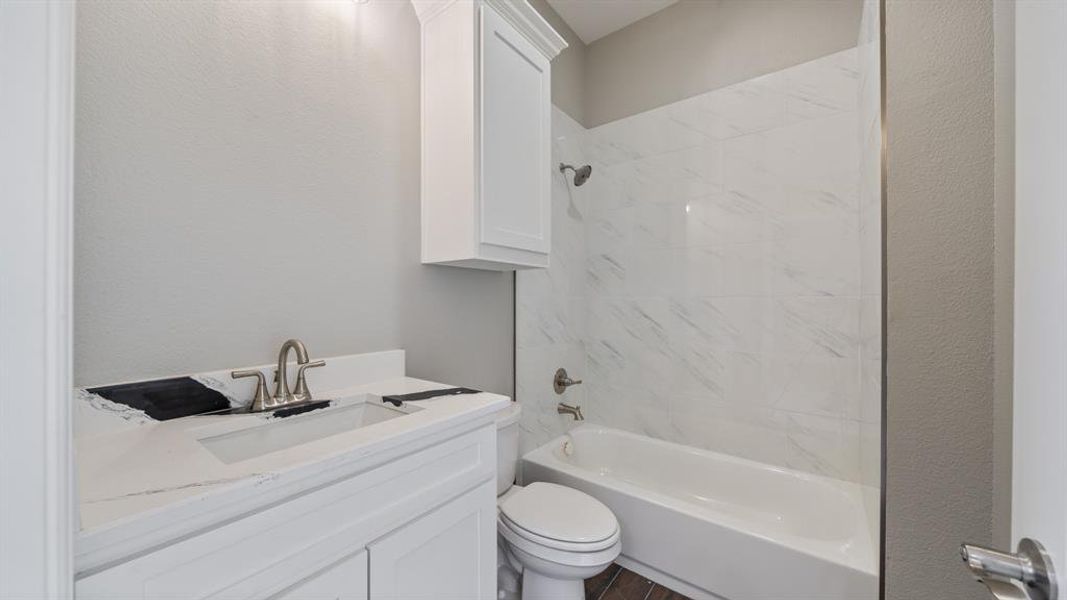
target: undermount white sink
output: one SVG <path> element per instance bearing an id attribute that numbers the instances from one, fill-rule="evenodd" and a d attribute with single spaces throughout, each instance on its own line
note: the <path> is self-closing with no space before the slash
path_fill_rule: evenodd
<path id="1" fill-rule="evenodd" d="M 373 402 L 363 401 L 358 403 L 334 405 L 287 417 L 265 417 L 257 424 L 220 434 L 209 433 L 197 439 L 207 450 L 224 463 L 229 464 L 245 460 L 379 423 L 409 414 L 419 408 L 405 406 L 404 410 Z"/>

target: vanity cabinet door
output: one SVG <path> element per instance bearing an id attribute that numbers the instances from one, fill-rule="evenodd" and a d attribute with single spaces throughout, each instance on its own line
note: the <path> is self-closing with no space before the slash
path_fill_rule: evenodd
<path id="1" fill-rule="evenodd" d="M 489 481 L 437 509 L 401 527 L 370 545 L 370 600 L 402 600 L 443 598 L 473 600 L 492 600 L 496 595 L 496 564 L 495 483 Z"/>
<path id="2" fill-rule="evenodd" d="M 364 550 L 325 569 L 298 583 L 277 595 L 273 596 L 271 600 L 366 600 L 368 596 L 368 553 Z"/>

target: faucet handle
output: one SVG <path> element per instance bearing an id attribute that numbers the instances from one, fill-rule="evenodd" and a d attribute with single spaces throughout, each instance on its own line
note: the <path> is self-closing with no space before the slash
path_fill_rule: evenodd
<path id="1" fill-rule="evenodd" d="M 568 387 L 583 384 L 581 379 L 576 380 L 571 378 L 564 368 L 559 368 L 555 373 L 553 379 L 553 388 L 556 394 L 562 395 Z"/>
<path id="2" fill-rule="evenodd" d="M 250 410 L 253 412 L 259 412 L 269 407 L 271 400 L 267 390 L 267 385 L 265 376 L 262 371 L 254 368 L 249 370 L 239 370 L 231 372 L 231 377 L 235 379 L 247 377 L 257 377 L 257 383 L 254 397 L 250 404 Z"/>
<path id="3" fill-rule="evenodd" d="M 297 380 L 293 394 L 297 401 L 308 401 L 312 400 L 312 396 L 308 388 L 306 381 L 305 370 L 312 368 L 323 367 L 327 364 L 323 359 L 305 363 L 298 366 Z"/>

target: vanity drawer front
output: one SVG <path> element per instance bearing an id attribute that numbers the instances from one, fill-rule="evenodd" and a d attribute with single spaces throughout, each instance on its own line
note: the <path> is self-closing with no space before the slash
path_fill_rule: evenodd
<path id="1" fill-rule="evenodd" d="M 368 596 L 368 553 L 364 550 L 351 557 L 345 559 L 321 572 L 317 573 L 275 596 L 270 600 L 366 600 Z"/>
<path id="2" fill-rule="evenodd" d="M 76 582 L 78 600 L 134 598 L 195 600 L 199 598 L 260 599 L 274 596 L 343 557 L 359 551 L 375 539 L 495 477 L 495 425 L 491 423 L 477 429 L 255 513 L 107 569 L 87 575 Z"/>

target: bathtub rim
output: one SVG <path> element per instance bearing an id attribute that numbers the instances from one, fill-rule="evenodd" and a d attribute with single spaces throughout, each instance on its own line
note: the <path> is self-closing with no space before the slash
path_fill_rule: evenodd
<path id="1" fill-rule="evenodd" d="M 813 559 L 825 561 L 875 578 L 879 577 L 879 560 L 877 544 L 870 537 L 871 516 L 865 504 L 866 486 L 859 483 L 841 480 L 700 448 L 693 447 L 596 424 L 584 423 L 528 452 L 520 458 L 520 462 L 532 462 L 543 468 L 554 469 L 577 479 L 587 480 L 596 485 L 600 485 L 618 493 L 635 496 L 662 509 L 676 511 L 691 518 L 711 521 L 717 525 L 805 555 Z M 867 560 L 857 556 L 853 560 L 843 561 L 834 556 L 815 551 L 789 539 L 780 539 L 762 532 L 740 528 L 734 519 L 726 518 L 707 510 L 702 510 L 692 503 L 682 499 L 568 463 L 562 461 L 553 454 L 575 431 L 610 433 L 678 451 L 727 461 L 833 487 L 846 493 L 853 501 L 862 518 L 855 540 L 867 544 Z M 521 484 L 526 484 L 524 470 L 520 467 Z"/>

